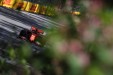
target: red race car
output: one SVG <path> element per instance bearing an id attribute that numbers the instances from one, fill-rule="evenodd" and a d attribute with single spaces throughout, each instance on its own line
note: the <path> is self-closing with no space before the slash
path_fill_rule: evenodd
<path id="1" fill-rule="evenodd" d="M 45 38 L 42 36 L 46 35 L 44 31 L 33 26 L 32 26 L 30 30 L 25 29 L 21 30 L 20 35 L 19 33 L 19 38 L 24 39 L 22 40 L 27 40 L 32 43 L 34 43 L 40 46 L 43 46 L 45 43 L 43 38 Z"/>

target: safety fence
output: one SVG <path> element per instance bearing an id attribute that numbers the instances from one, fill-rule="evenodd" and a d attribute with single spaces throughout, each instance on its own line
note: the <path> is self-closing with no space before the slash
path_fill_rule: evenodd
<path id="1" fill-rule="evenodd" d="M 40 14 L 48 16 L 54 16 L 55 14 L 55 8 L 51 6 L 41 5 L 42 4 L 33 3 L 28 1 L 22 0 L 0 0 L 0 6 L 6 7 L 9 8 L 16 10 L 23 11 L 27 11 L 28 12 Z"/>

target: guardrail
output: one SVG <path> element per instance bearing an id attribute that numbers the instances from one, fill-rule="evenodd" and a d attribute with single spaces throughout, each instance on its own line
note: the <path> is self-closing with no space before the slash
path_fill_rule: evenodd
<path id="1" fill-rule="evenodd" d="M 28 1 L 20 0 L 0 0 L 0 6 L 2 6 L 16 10 L 29 12 L 33 13 L 40 14 L 48 16 L 54 16 L 55 14 L 55 9 L 51 6 L 47 6 L 33 3 Z"/>

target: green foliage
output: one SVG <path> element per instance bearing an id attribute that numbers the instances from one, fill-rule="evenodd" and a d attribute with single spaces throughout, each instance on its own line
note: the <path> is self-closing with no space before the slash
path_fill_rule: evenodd
<path id="1" fill-rule="evenodd" d="M 97 3 L 95 2 L 92 3 L 92 7 L 87 5 L 91 5 L 91 4 L 90 0 L 85 2 L 87 6 L 85 6 L 83 6 L 84 12 L 80 14 L 85 15 L 81 17 L 72 15 L 68 13 L 64 13 L 59 11 L 57 16 L 56 21 L 62 25 L 57 28 L 53 28 L 49 30 L 45 31 L 48 33 L 44 41 L 48 42 L 44 48 L 44 50 L 37 53 L 32 52 L 32 49 L 30 45 L 31 44 L 25 43 L 19 48 L 10 48 L 6 51 L 6 55 L 11 62 L 9 64 L 9 60 L 7 63 L 6 59 L 0 59 L 0 71 L 1 71 L 0 75 L 113 75 L 113 70 L 112 72 L 113 66 L 113 58 L 112 60 L 113 54 L 113 45 L 112 40 L 113 40 L 112 36 L 113 28 L 112 30 L 113 18 L 113 11 L 108 9 L 107 7 L 101 6 L 97 5 L 98 2 L 98 0 L 95 0 Z M 76 4 L 82 4 L 82 0 Z M 79 22 L 77 23 L 76 24 L 76 20 L 79 19 Z M 65 3 L 68 5 L 66 6 L 70 5 L 71 1 L 70 3 Z M 15 61 L 15 63 L 11 63 L 14 61 Z M 68 2 L 67 0 L 63 0 L 63 1 L 67 1 Z M 102 3 L 101 1 L 103 0 L 99 1 Z"/>
<path id="2" fill-rule="evenodd" d="M 103 11 L 101 11 L 99 15 L 101 19 L 103 24 L 106 25 L 110 25 L 113 21 L 112 17 L 113 19 L 113 10 L 111 9 L 103 9 Z"/>

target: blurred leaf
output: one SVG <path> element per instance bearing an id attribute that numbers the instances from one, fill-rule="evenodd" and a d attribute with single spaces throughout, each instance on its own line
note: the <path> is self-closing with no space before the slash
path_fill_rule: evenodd
<path id="1" fill-rule="evenodd" d="M 73 54 L 69 54 L 71 53 L 67 54 L 67 60 L 69 67 L 68 75 L 78 75 L 83 72 L 82 71 L 81 65 L 78 61 L 78 58 Z"/>
<path id="2" fill-rule="evenodd" d="M 74 38 L 78 37 L 78 33 L 76 27 L 76 25 L 72 17 L 70 16 L 72 15 L 67 15 L 66 17 L 68 22 L 68 26 L 67 35 L 69 38 Z"/>
<path id="3" fill-rule="evenodd" d="M 97 66 L 93 66 L 89 69 L 88 74 L 89 75 L 105 75 L 103 71 L 98 67 Z"/>
<path id="4" fill-rule="evenodd" d="M 20 49 L 19 48 L 17 52 L 18 58 L 22 59 L 25 58 L 29 58 L 31 56 L 32 52 L 30 45 L 28 43 L 24 43 Z"/>
<path id="5" fill-rule="evenodd" d="M 10 58 L 13 60 L 16 58 L 15 50 L 12 48 L 10 48 L 8 52 Z"/>
<path id="6" fill-rule="evenodd" d="M 42 70 L 44 66 L 44 63 L 39 60 L 34 60 L 32 63 L 33 67 L 37 69 L 38 70 Z"/>
<path id="7" fill-rule="evenodd" d="M 108 48 L 104 47 L 100 47 L 100 49 L 97 53 L 97 56 L 98 58 L 101 62 L 106 64 L 107 65 L 112 65 L 113 67 L 113 59 L 110 57 L 112 57 L 112 53 Z"/>
<path id="8" fill-rule="evenodd" d="M 99 15 L 103 24 L 106 25 L 111 25 L 113 21 L 112 17 L 113 19 L 113 11 L 111 10 L 104 9 L 103 11 L 99 13 Z"/>

